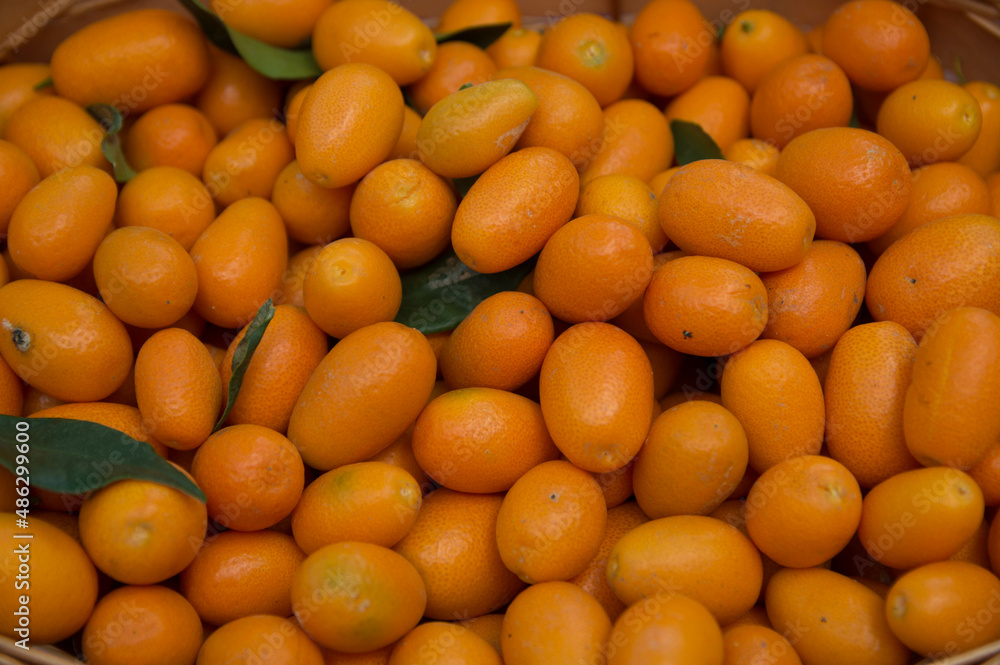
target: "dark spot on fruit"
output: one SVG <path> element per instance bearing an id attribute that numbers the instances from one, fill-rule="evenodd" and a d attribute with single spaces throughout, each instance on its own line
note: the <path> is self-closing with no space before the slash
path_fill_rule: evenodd
<path id="1" fill-rule="evenodd" d="M 915 278 L 909 277 L 907 278 L 906 278 L 911 284 L 915 284 L 917 281 Z"/>
<path id="2" fill-rule="evenodd" d="M 689 331 L 685 330 L 682 333 L 684 339 L 689 339 L 693 337 L 693 333 Z"/>

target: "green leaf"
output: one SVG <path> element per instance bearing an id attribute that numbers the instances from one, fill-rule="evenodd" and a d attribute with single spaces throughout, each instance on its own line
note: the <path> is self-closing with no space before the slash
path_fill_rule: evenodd
<path id="1" fill-rule="evenodd" d="M 279 80 L 295 80 L 320 76 L 324 72 L 316 62 L 310 49 L 285 49 L 273 46 L 250 37 L 228 27 L 217 15 L 213 13 L 199 0 L 179 0 L 191 12 L 201 25 L 203 32 L 217 46 L 241 57 L 254 69 L 268 78 Z"/>
<path id="2" fill-rule="evenodd" d="M 255 352 L 275 311 L 273 301 L 269 298 L 258 310 L 254 318 L 247 326 L 245 334 L 235 349 L 231 365 L 232 373 L 227 389 L 227 400 L 225 408 L 213 431 L 218 431 L 223 425 L 237 398 L 245 374 Z"/>
<path id="3" fill-rule="evenodd" d="M 205 503 L 205 496 L 198 486 L 163 458 L 159 457 L 148 443 L 138 441 L 119 431 L 93 422 L 56 418 L 22 418 L 0 415 L 0 464 L 16 475 L 18 467 L 24 468 L 32 486 L 66 494 L 81 494 L 96 490 L 119 480 L 130 479 L 148 480 L 174 488 Z"/>
<path id="4" fill-rule="evenodd" d="M 38 91 L 50 87 L 54 86 L 54 82 L 51 76 L 50 76 L 33 86 L 33 90 Z"/>
<path id="5" fill-rule="evenodd" d="M 453 182 L 460 197 L 464 198 L 468 193 L 473 184 L 477 181 L 480 176 L 476 175 L 474 176 L 459 178 L 454 178 Z"/>
<path id="6" fill-rule="evenodd" d="M 279 80 L 296 80 L 320 76 L 324 72 L 317 63 L 310 49 L 290 50 L 270 45 L 229 29 L 229 35 L 239 55 L 254 69 L 268 78 Z"/>
<path id="7" fill-rule="evenodd" d="M 956 76 L 960 85 L 964 85 L 969 82 L 964 73 L 963 69 L 962 60 L 960 56 L 956 55 L 954 59 L 953 66 Z"/>
<path id="8" fill-rule="evenodd" d="M 238 55 L 236 48 L 230 38 L 229 31 L 221 19 L 197 0 L 180 0 L 181 4 L 189 11 L 198 22 L 207 38 L 218 47 L 234 55 Z"/>
<path id="9" fill-rule="evenodd" d="M 103 127 L 106 133 L 102 140 L 101 145 L 102 152 L 112 165 L 115 180 L 120 183 L 128 182 L 137 174 L 129 165 L 122 151 L 119 134 L 123 123 L 122 117 L 116 107 L 106 104 L 91 104 L 85 108 L 90 115 L 96 119 Z"/>
<path id="10" fill-rule="evenodd" d="M 435 261 L 419 269 L 402 275 L 403 300 L 395 320 L 427 334 L 454 329 L 483 299 L 500 292 L 514 290 L 535 265 L 535 257 L 507 271 L 490 274 L 482 274 L 472 270 L 460 261 L 454 251 L 450 250 Z"/>
<path id="11" fill-rule="evenodd" d="M 678 164 L 682 166 L 692 162 L 704 159 L 723 159 L 722 152 L 711 137 L 696 123 L 675 119 L 670 122 L 670 127 L 674 138 L 675 152 Z"/>
<path id="12" fill-rule="evenodd" d="M 462 41 L 474 44 L 484 50 L 502 36 L 512 25 L 510 22 L 476 26 L 446 33 L 442 33 L 435 35 L 438 44 L 453 41 Z"/>

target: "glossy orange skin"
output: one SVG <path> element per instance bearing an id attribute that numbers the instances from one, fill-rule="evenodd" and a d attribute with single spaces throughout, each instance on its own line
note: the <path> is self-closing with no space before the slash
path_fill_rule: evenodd
<path id="1" fill-rule="evenodd" d="M 668 240 L 659 224 L 657 216 L 658 200 L 653 188 L 637 178 L 621 174 L 610 174 L 592 179 L 581 190 L 576 211 L 577 216 L 593 214 L 604 214 L 619 218 L 638 228 L 646 237 L 650 244 L 654 254 L 662 251 Z"/>
<path id="2" fill-rule="evenodd" d="M 210 436 L 225 399 L 216 364 L 203 344 L 188 331 L 178 328 L 168 328 L 158 332 L 143 344 L 136 357 L 135 383 L 138 406 L 149 432 L 170 448 L 188 450 L 198 447 Z"/>
<path id="3" fill-rule="evenodd" d="M 167 234 L 179 243 L 185 250 L 190 251 L 198 237 L 215 219 L 215 205 L 208 190 L 198 178 L 176 167 L 164 166 L 149 168 L 139 173 L 124 186 L 119 194 L 115 214 L 115 222 L 118 227 L 136 226 L 154 228 Z"/>
<path id="4" fill-rule="evenodd" d="M 262 651 L 270 654 L 269 665 L 323 665 L 324 657 L 318 645 L 310 639 L 296 621 L 269 615 L 256 615 L 236 620 L 216 630 L 207 637 L 198 655 L 196 665 L 222 665 L 243 659 L 254 659 Z M 271 646 L 269 642 L 281 639 L 278 647 Z"/>
<path id="5" fill-rule="evenodd" d="M 353 332 L 374 323 L 392 321 L 398 312 L 402 296 L 402 288 L 399 273 L 389 256 L 373 242 L 353 237 L 337 240 L 323 248 L 312 261 L 303 279 L 303 299 L 306 310 L 313 322 L 329 335 L 341 339 Z"/>
<path id="6" fill-rule="evenodd" d="M 866 305 L 876 321 L 890 320 L 901 323 L 919 342 L 925 332 L 942 313 L 956 307 L 979 307 L 1000 314 L 1000 256 L 992 249 L 1000 240 L 1000 220 L 986 215 L 958 215 L 929 223 L 914 230 L 889 247 L 878 259 L 870 271 L 866 291 Z"/>
<path id="7" fill-rule="evenodd" d="M 205 38 L 195 23 L 175 13 L 159 9 L 147 9 L 122 13 L 90 24 L 64 39 L 52 53 L 51 68 L 56 93 L 81 105 L 96 103 L 110 103 L 125 112 L 140 112 L 163 104 L 181 101 L 199 90 L 209 77 L 209 56 Z"/>
<path id="8" fill-rule="evenodd" d="M 868 245 L 876 255 L 880 255 L 894 242 L 914 229 L 932 221 L 959 214 L 993 214 L 992 202 L 988 186 L 972 169 L 962 164 L 951 162 L 939 162 L 912 171 L 912 185 L 908 207 L 898 222 L 882 235 L 870 241 Z"/>
<path id="9" fill-rule="evenodd" d="M 562 154 L 548 148 L 525 148 L 500 160 L 486 171 L 473 185 L 458 207 L 452 227 L 452 243 L 460 260 L 474 270 L 484 273 L 500 272 L 520 264 L 542 249 L 548 239 L 571 218 L 579 195 L 579 177 L 572 163 Z"/>
<path id="10" fill-rule="evenodd" d="M 948 81 L 928 79 L 915 81 L 901 86 L 888 95 L 879 110 L 876 124 L 879 132 L 899 148 L 911 164 L 918 165 L 957 160 L 973 146 L 981 132 L 982 115 L 979 103 L 973 95 L 961 87 Z"/>
<path id="11" fill-rule="evenodd" d="M 105 133 L 101 125 L 80 106 L 64 98 L 45 95 L 36 98 L 20 106 L 9 118 L 2 137 L 20 148 L 32 159 L 41 177 L 45 178 L 62 169 L 84 165 L 88 165 L 110 173 L 112 168 L 99 147 Z"/>
<path id="12" fill-rule="evenodd" d="M 365 460 L 390 444 L 414 421 L 427 402 L 435 381 L 436 363 L 431 347 L 422 334 L 413 329 L 394 322 L 384 322 L 365 327 L 344 338 L 322 360 L 303 389 L 292 413 L 287 433 L 308 465 L 319 470 L 327 470 L 346 464 Z"/>
<path id="13" fill-rule="evenodd" d="M 408 106 L 404 107 L 404 120 L 402 130 L 395 146 L 389 155 L 389 159 L 419 159 L 418 151 L 416 141 L 417 132 L 419 128 L 422 118 L 416 111 Z"/>
<path id="14" fill-rule="evenodd" d="M 816 215 L 816 237 L 850 243 L 862 242 L 878 237 L 891 228 L 903 216 L 909 202 L 911 189 L 910 171 L 903 154 L 888 140 L 867 130 L 844 127 L 815 129 L 799 136 L 786 145 L 779 156 L 775 176 L 804 199 Z"/>
<path id="15" fill-rule="evenodd" d="M 41 519 L 30 520 L 30 530 L 15 527 L 15 513 L 0 513 L 0 532 L 8 542 L 15 542 L 15 534 L 31 533 L 30 548 L 31 579 L 30 594 L 30 632 L 32 643 L 54 643 L 70 637 L 82 627 L 91 613 L 98 595 L 98 578 L 94 566 L 76 540 L 57 527 Z M 11 583 L 4 585 L 0 601 L 5 616 L 0 626 L 0 634 L 15 640 L 23 639 L 14 632 L 20 623 L 14 613 L 23 603 L 17 602 L 24 592 Z M 12 546 L 4 555 L 3 562 L 9 568 L 12 581 L 20 561 Z"/>
<path id="16" fill-rule="evenodd" d="M 281 433 L 286 431 L 294 404 L 315 368 L 327 353 L 327 338 L 302 310 L 288 305 L 278 305 L 270 321 L 245 373 L 239 393 L 226 421 L 234 425 L 247 423 L 267 427 Z M 245 327 L 235 337 L 226 351 L 220 369 L 223 385 L 227 390 L 232 374 L 232 365 L 235 351 L 247 332 Z"/>
<path id="17" fill-rule="evenodd" d="M 885 0 L 855 0 L 843 4 L 832 12 L 824 27 L 822 37 L 822 52 L 843 67 L 851 81 L 862 88 L 875 91 L 889 91 L 918 78 L 925 68 L 929 57 L 929 38 L 920 20 L 905 6 Z"/>
<path id="18" fill-rule="evenodd" d="M 565 155 L 580 169 L 586 166 L 593 142 L 602 140 L 604 131 L 604 117 L 600 106 L 592 93 L 578 82 L 566 76 L 536 67 L 523 66 L 503 68 L 494 74 L 494 79 L 511 78 L 523 81 L 538 98 L 538 108 L 515 146 L 516 149 L 535 146 L 551 148 Z"/>
<path id="19" fill-rule="evenodd" d="M 512 28 L 518 28 L 521 23 L 521 12 L 517 3 L 513 0 L 491 0 L 484 2 L 473 0 L 452 0 L 441 13 L 440 20 L 436 28 L 438 34 L 451 32 L 474 26 L 509 22 L 513 23 Z"/>
<path id="20" fill-rule="evenodd" d="M 497 546 L 505 566 L 529 584 L 569 579 L 583 571 L 597 552 L 606 527 L 607 509 L 600 487 L 591 475 L 566 461 L 555 460 L 541 463 L 522 475 L 506 494 L 497 517 Z"/>
<path id="21" fill-rule="evenodd" d="M 816 226 L 815 218 L 805 202 L 787 186 L 751 167 L 722 160 L 700 160 L 682 167 L 671 179 L 661 194 L 658 214 L 661 226 L 674 243 L 686 252 L 732 260 L 754 271 L 767 272 L 787 268 L 803 260 L 812 241 Z"/>
<path id="22" fill-rule="evenodd" d="M 636 80 L 647 90 L 659 96 L 674 96 L 691 87 L 702 75 L 708 64 L 711 44 L 715 39 L 698 7 L 688 0 L 654 0 L 644 6 L 636 17 L 629 36 L 635 56 Z"/>
<path id="23" fill-rule="evenodd" d="M 741 163 L 757 169 L 770 176 L 775 176 L 777 164 L 780 152 L 776 146 L 771 143 L 755 138 L 738 140 L 731 144 L 723 153 L 725 159 Z"/>
<path id="24" fill-rule="evenodd" d="M 516 394 L 490 388 L 465 388 L 450 391 L 432 400 L 417 418 L 413 433 L 413 452 L 419 464 L 437 484 L 453 490 L 474 493 L 506 492 L 523 475 L 538 464 L 558 458 L 559 452 L 548 433 L 538 404 Z"/>
<path id="25" fill-rule="evenodd" d="M 760 551 L 784 567 L 805 568 L 822 564 L 843 549 L 854 535 L 861 518 L 862 502 L 860 486 L 845 465 L 823 456 L 801 456 L 783 461 L 764 472 L 751 488 L 746 504 L 746 523 L 749 535 Z"/>
<path id="26" fill-rule="evenodd" d="M 784 340 L 811 360 L 831 349 L 852 324 L 861 308 L 864 296 L 866 275 L 864 263 L 856 251 L 848 245 L 836 241 L 818 240 L 813 242 L 803 261 L 785 270 L 762 274 L 761 278 L 768 295 L 768 319 L 760 338 Z"/>
<path id="27" fill-rule="evenodd" d="M 803 662 L 812 665 L 833 665 L 849 662 L 862 662 L 874 665 L 904 665 L 910 661 L 910 652 L 892 633 L 885 618 L 884 601 L 878 594 L 853 579 L 822 568 L 784 569 L 776 573 L 767 587 L 765 601 L 768 616 L 776 631 L 789 631 L 790 638 L 796 638 L 794 646 Z"/>
<path id="28" fill-rule="evenodd" d="M 326 546 L 314 552 L 298 567 L 292 580 L 291 599 L 295 615 L 307 633 L 322 646 L 335 650 L 358 653 L 381 648 L 398 640 L 416 625 L 423 612 L 427 597 L 425 586 L 416 569 L 402 556 L 381 546 L 358 542 L 342 542 Z"/>
<path id="29" fill-rule="evenodd" d="M 8 63 L 0 68 L 0 136 L 3 133 L 7 120 L 20 106 L 39 96 L 51 95 L 55 92 L 50 85 L 37 90 L 34 87 L 49 77 L 51 73 L 49 65 L 42 63 Z"/>
<path id="30" fill-rule="evenodd" d="M 65 281 L 75 276 L 89 265 L 113 218 L 117 189 L 113 179 L 105 172 L 90 166 L 83 165 L 70 168 L 46 178 L 24 196 L 11 217 L 7 241 L 12 260 L 21 269 L 37 278 L 52 281 Z"/>
<path id="31" fill-rule="evenodd" d="M 142 227 L 125 227 L 108 234 L 98 247 L 93 259 L 94 276 L 104 302 L 124 323 L 149 328 L 162 328 L 174 323 L 189 311 L 195 299 L 198 284 L 196 270 L 190 256 L 176 240 L 158 230 Z"/>
<path id="32" fill-rule="evenodd" d="M 346 235 L 350 229 L 349 212 L 351 198 L 355 190 L 353 185 L 331 189 L 319 187 L 304 176 L 296 160 L 283 168 L 274 183 L 270 199 L 280 214 L 290 239 L 309 244 L 325 244 Z"/>
<path id="33" fill-rule="evenodd" d="M 198 275 L 198 290 L 193 309 L 204 319 L 221 327 L 234 328 L 245 326 L 252 320 L 260 306 L 276 291 L 287 265 L 288 255 L 286 234 L 280 217 L 273 205 L 263 199 L 247 198 L 238 201 L 225 209 L 199 237 L 190 250 Z"/>
<path id="34" fill-rule="evenodd" d="M 802 662 L 790 642 L 779 633 L 766 626 L 729 624 L 723 631 L 725 654 L 723 665 L 753 665 L 758 662 L 769 662 L 773 665 L 802 665 Z"/>
<path id="35" fill-rule="evenodd" d="M 877 322 L 857 326 L 844 333 L 833 350 L 824 384 L 826 415 L 825 441 L 830 456 L 847 467 L 862 487 L 870 488 L 896 474 L 920 467 L 907 448 L 903 430 L 903 404 L 914 366 L 917 346 L 912 337 L 902 326 L 893 322 Z"/>
<path id="36" fill-rule="evenodd" d="M 809 49 L 806 37 L 792 22 L 775 12 L 764 9 L 751 9 L 738 13 L 721 37 L 721 56 L 724 73 L 737 81 L 752 95 L 763 77 L 778 64 L 792 57 L 807 53 Z"/>
<path id="37" fill-rule="evenodd" d="M 823 393 L 817 376 L 806 358 L 798 351 L 786 343 L 776 340 L 758 340 L 728 359 L 721 380 L 722 404 L 736 416 L 746 431 L 749 447 L 749 466 L 761 473 L 782 460 L 804 454 L 819 454 L 825 425 Z M 786 426 L 776 431 L 773 422 L 781 422 Z"/>
<path id="38" fill-rule="evenodd" d="M 241 58 L 211 45 L 209 47 L 211 64 L 209 77 L 195 98 L 195 105 L 209 120 L 219 137 L 224 137 L 241 124 L 251 119 L 272 117 L 277 109 L 281 108 L 281 87 L 278 81 L 270 80 L 252 68 Z"/>
<path id="39" fill-rule="evenodd" d="M 40 178 L 37 168 L 25 152 L 13 144 L 7 141 L 0 141 L 0 177 L 5 183 L 5 190 L 0 201 L 0 237 L 6 236 L 8 227 L 12 216 L 18 204 L 28 192 L 32 188 L 39 183 Z"/>
<path id="40" fill-rule="evenodd" d="M 633 73 L 634 65 L 633 51 L 628 43 L 626 34 L 617 25 L 605 18 L 591 13 L 579 12 L 564 16 L 543 33 L 536 59 L 537 66 L 569 77 L 579 82 L 592 93 L 599 104 L 604 107 L 620 99 L 625 92 Z"/>
<path id="41" fill-rule="evenodd" d="M 401 92 L 393 79 L 383 71 L 369 64 L 357 63 L 342 65 L 326 72 L 313 84 L 302 103 L 295 138 L 295 152 L 300 168 L 307 179 L 324 188 L 338 188 L 357 181 L 389 155 L 399 137 L 403 124 L 403 100 Z"/>
<path id="42" fill-rule="evenodd" d="M 24 404 L 24 397 L 25 387 L 21 380 L 0 356 L 0 393 L 0 414 L 17 417 L 22 415 Z"/>
<path id="43" fill-rule="evenodd" d="M 27 414 L 27 417 L 62 418 L 93 422 L 118 430 L 135 440 L 147 443 L 160 456 L 166 458 L 168 449 L 162 443 L 150 435 L 145 426 L 140 413 L 136 407 L 127 405 L 107 402 L 76 402 L 49 406 Z"/>
<path id="44" fill-rule="evenodd" d="M 207 525 L 206 507 L 198 500 L 170 487 L 149 481 L 128 479 L 115 482 L 89 495 L 81 506 L 79 519 L 80 537 L 89 557 L 100 570 L 116 580 L 128 584 L 153 584 L 161 582 L 181 572 L 194 558 L 205 537 Z"/>
<path id="45" fill-rule="evenodd" d="M 604 141 L 593 143 L 584 157 L 590 162 L 581 172 L 581 185 L 584 186 L 597 177 L 610 174 L 624 174 L 646 181 L 670 166 L 674 152 L 673 136 L 663 114 L 649 102 L 639 99 L 624 99 L 605 108 Z"/>
<path id="46" fill-rule="evenodd" d="M 660 600 L 663 595 L 682 594 L 703 604 L 721 624 L 725 624 L 742 615 L 754 605 L 761 589 L 762 567 L 760 556 L 751 541 L 736 528 L 717 519 L 704 516 L 682 515 L 653 520 L 635 528 L 623 536 L 613 548 L 608 558 L 607 579 L 618 597 L 628 605 L 648 598 Z"/>
<path id="47" fill-rule="evenodd" d="M 611 628 L 611 621 L 598 601 L 575 585 L 565 582 L 555 581 L 533 585 L 519 594 L 509 606 L 504 616 L 501 637 L 505 661 L 527 665 L 542 665 L 562 660 L 589 662 L 595 658 L 599 658 Z"/>
<path id="48" fill-rule="evenodd" d="M 556 231 L 548 240 L 540 253 L 534 274 L 534 289 L 536 295 L 556 318 L 569 323 L 588 321 L 606 321 L 618 315 L 642 296 L 653 273 L 652 250 L 644 234 L 636 227 L 612 216 L 597 214 L 577 217 Z"/>
<path id="49" fill-rule="evenodd" d="M 959 561 L 948 561 L 928 564 L 904 574 L 894 583 L 886 600 L 886 614 L 890 627 L 899 639 L 916 652 L 931 658 L 943 657 L 977 648 L 1000 638 L 1000 615 L 991 609 L 1000 602 L 1000 579 L 990 571 L 970 563 Z"/>
<path id="50" fill-rule="evenodd" d="M 499 654 L 486 640 L 459 624 L 439 622 L 427 622 L 415 628 L 402 638 L 393 650 L 387 665 L 414 665 L 432 655 L 436 664 L 443 665 L 462 665 L 466 663 L 475 663 L 483 665 L 501 665 L 502 661 Z"/>
<path id="51" fill-rule="evenodd" d="M 691 401 L 669 409 L 655 419 L 645 442 L 634 462 L 633 484 L 637 502 L 645 514 L 654 519 L 675 515 L 692 514 L 706 515 L 715 509 L 734 490 L 746 471 L 748 455 L 746 435 L 737 419 L 724 408 L 711 402 Z"/>
<path id="52" fill-rule="evenodd" d="M 956 553 L 976 531 L 982 522 L 984 506 L 983 494 L 971 477 L 961 471 L 944 467 L 933 467 L 903 472 L 887 479 L 872 489 L 864 499 L 858 537 L 871 558 L 892 568 L 909 569 L 932 562 L 946 559 Z"/>
<path id="53" fill-rule="evenodd" d="M 484 50 L 471 43 L 459 40 L 441 44 L 431 64 L 424 75 L 409 86 L 407 92 L 418 112 L 424 114 L 437 103 L 459 90 L 467 84 L 476 85 L 492 80 L 496 71 L 494 63 Z"/>
<path id="54" fill-rule="evenodd" d="M 125 158 L 133 169 L 140 171 L 156 166 L 174 166 L 196 176 L 201 176 L 201 170 L 210 151 L 220 139 L 205 114 L 188 104 L 164 104 L 146 112 L 129 128 L 128 140 L 124 141 Z"/>
<path id="55" fill-rule="evenodd" d="M 180 575 L 180 590 L 193 606 L 202 620 L 211 625 L 220 626 L 242 617 L 260 614 L 286 616 L 292 613 L 290 594 L 293 574 L 306 557 L 291 536 L 271 530 L 249 532 L 225 531 L 209 539 L 192 562 Z"/>
<path id="56" fill-rule="evenodd" d="M 229 529 L 240 531 L 255 531 L 273 526 L 290 514 L 299 501 L 304 485 L 304 469 L 302 461 L 294 447 L 284 436 L 265 427 L 246 424 L 222 428 L 211 436 L 198 448 L 191 465 L 192 476 L 206 494 L 209 516 L 217 523 Z"/>
<path id="57" fill-rule="evenodd" d="M 723 643 L 719 626 L 704 605 L 683 595 L 661 591 L 654 600 L 645 600 L 631 605 L 616 621 L 609 636 L 607 664 L 612 665 L 637 665 L 656 662 L 661 658 L 665 662 L 690 663 L 694 665 L 723 665 Z"/>
<path id="58" fill-rule="evenodd" d="M 385 71 L 400 86 L 409 84 L 421 78 L 432 67 L 438 50 L 433 33 L 415 14 L 399 4 L 382 0 L 363 0 L 358 3 L 330 3 L 322 12 L 312 30 L 312 51 L 321 68 L 326 71 L 347 63 L 366 63 Z"/>
<path id="59" fill-rule="evenodd" d="M 507 67 L 526 66 L 534 66 L 540 45 L 541 35 L 538 31 L 526 28 L 511 27 L 498 39 L 486 49 L 487 54 L 491 57 L 498 69 Z"/>
<path id="60" fill-rule="evenodd" d="M 454 93 L 440 100 L 427 111 L 418 128 L 416 140 L 419 159 L 437 174 L 452 178 L 468 177 L 482 173 L 509 153 L 527 126 L 538 105 L 538 100 L 527 85 L 515 79 L 504 79 L 488 81 Z"/>
<path id="61" fill-rule="evenodd" d="M 311 35 L 315 23 L 329 3 L 325 0 L 293 0 L 281 2 L 274 2 L 266 0 L 243 0 L 236 2 L 229 0 L 212 0 L 210 4 L 211 10 L 215 13 L 229 26 L 237 31 L 266 43 L 285 48 L 296 48 Z"/>
<path id="62" fill-rule="evenodd" d="M 516 390 L 538 373 L 554 335 L 552 317 L 543 303 L 533 296 L 517 292 L 501 292 L 485 299 L 475 307 L 450 335 L 441 352 L 439 367 L 445 381 L 450 388 L 485 387 L 506 390 Z"/>
<path id="63" fill-rule="evenodd" d="M 653 380 L 651 366 L 641 346 L 630 336 L 611 324 L 596 322 L 573 325 L 555 340 L 547 353 L 541 369 L 540 402 L 545 422 L 556 445 L 576 466 L 591 472 L 613 471 L 626 465 L 639 450 L 648 431 L 651 419 Z"/>
<path id="64" fill-rule="evenodd" d="M 237 127 L 210 150 L 203 165 L 202 178 L 217 204 L 224 207 L 238 200 L 249 197 L 269 197 L 279 174 L 295 157 L 294 148 L 283 125 L 275 119 L 250 119 Z"/>
<path id="65" fill-rule="evenodd" d="M 273 299 L 276 305 L 286 304 L 295 306 L 304 309 L 303 282 L 308 269 L 315 257 L 322 249 L 324 245 L 313 245 L 291 255 L 288 260 L 288 267 L 282 277 L 281 284 Z"/>
<path id="66" fill-rule="evenodd" d="M 774 143 L 781 149 L 796 137 L 815 129 L 847 126 L 852 113 L 852 95 L 849 81 L 844 72 L 829 58 L 819 55 L 806 54 L 793 57 L 777 65 L 763 78 L 752 99 L 750 125 L 753 137 Z"/>
<path id="67" fill-rule="evenodd" d="M 422 502 L 420 488 L 413 476 L 401 467 L 384 462 L 367 461 L 343 466 L 325 473 L 308 485 L 291 518 L 291 529 L 300 547 L 308 554 L 334 542 L 353 541 L 367 542 L 391 548 L 408 533 L 415 521 Z"/>
<path id="68" fill-rule="evenodd" d="M 990 406 L 1000 399 L 1000 376 L 990 368 L 1000 360 L 1000 317 L 989 311 L 977 308 L 960 307 L 943 313 L 923 337 L 916 354 L 911 382 L 906 394 L 903 412 L 903 424 L 907 447 L 916 458 L 926 465 L 941 464 L 967 470 L 980 461 L 992 447 L 1000 444 L 1000 420 Z"/>
<path id="69" fill-rule="evenodd" d="M 635 502 L 629 501 L 608 509 L 605 533 L 596 553 L 585 569 L 569 581 L 595 597 L 613 622 L 627 607 L 616 595 L 607 580 L 607 559 L 614 546 L 628 531 L 650 520 L 641 510 Z"/>
<path id="70" fill-rule="evenodd" d="M 455 194 L 447 182 L 415 159 L 389 160 L 374 169 L 362 179 L 352 197 L 350 204 L 350 227 L 354 236 L 372 242 L 385 252 L 399 269 L 406 269 L 425 264 L 437 256 L 447 247 L 451 234 L 451 228 L 457 205 Z"/>
<path id="71" fill-rule="evenodd" d="M 87 661 L 96 665 L 124 665 L 128 663 L 151 665 L 158 663 L 165 665 L 193 665 L 202 642 L 201 621 L 191 604 L 177 592 L 163 586 L 126 586 L 114 590 L 102 597 L 88 620 L 81 637 L 83 654 Z"/>
<path id="72" fill-rule="evenodd" d="M 672 100 L 665 109 L 665 115 L 668 122 L 677 119 L 698 124 L 715 142 L 720 149 L 725 151 L 737 140 L 747 137 L 749 129 L 749 119 L 750 97 L 745 88 L 733 79 L 721 76 L 709 76 L 701 79 L 683 93 Z"/>
<path id="73" fill-rule="evenodd" d="M 643 309 L 646 323 L 657 339 L 678 352 L 705 357 L 726 355 L 744 348 L 760 335 L 769 320 L 769 309 L 765 288 L 759 277 L 743 265 L 725 259 L 701 256 L 687 256 L 674 259 L 655 271 L 643 298 Z"/>
<path id="74" fill-rule="evenodd" d="M 503 496 L 496 494 L 467 494 L 441 488 L 426 495 L 412 530 L 394 548 L 416 567 L 427 587 L 428 601 L 424 614 L 430 619 L 453 620 L 458 617 L 474 617 L 491 612 L 511 601 L 524 586 L 523 582 L 504 566 L 496 545 L 496 526 Z"/>
<path id="75" fill-rule="evenodd" d="M 132 366 L 132 346 L 125 328 L 107 307 L 94 297 L 62 284 L 22 278 L 0 288 L 0 353 L 13 371 L 28 384 L 53 397 L 65 401 L 95 401 L 103 399 L 118 389 L 125 380 Z"/>
<path id="76" fill-rule="evenodd" d="M 982 118 L 981 131 L 974 145 L 959 158 L 959 163 L 971 168 L 984 178 L 991 173 L 1000 169 L 1000 87 L 992 83 L 981 81 L 970 81 L 962 87 L 973 96 L 979 104 Z"/>

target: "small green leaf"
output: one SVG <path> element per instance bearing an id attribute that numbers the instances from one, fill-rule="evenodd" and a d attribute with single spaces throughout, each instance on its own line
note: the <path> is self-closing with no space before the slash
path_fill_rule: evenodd
<path id="1" fill-rule="evenodd" d="M 38 91 L 50 87 L 54 86 L 54 82 L 51 76 L 50 76 L 33 86 L 33 90 Z"/>
<path id="2" fill-rule="evenodd" d="M 16 475 L 27 475 L 32 486 L 67 494 L 84 494 L 123 479 L 149 480 L 174 488 L 205 503 L 205 496 L 198 486 L 163 458 L 159 457 L 148 443 L 138 441 L 119 431 L 93 422 L 56 418 L 22 418 L 0 415 L 0 464 Z M 17 467 L 24 467 L 24 474 L 18 474 Z"/>
<path id="3" fill-rule="evenodd" d="M 101 143 L 102 152 L 112 165 L 115 180 L 120 183 L 128 182 L 137 174 L 129 165 L 122 151 L 119 134 L 123 123 L 122 117 L 116 107 L 106 104 L 90 104 L 85 110 L 100 123 L 106 132 Z"/>
<path id="4" fill-rule="evenodd" d="M 670 127 L 674 138 L 675 152 L 678 164 L 682 166 L 692 162 L 704 159 L 722 159 L 723 155 L 720 149 L 709 135 L 698 124 L 681 120 L 675 119 L 670 122 Z"/>
<path id="5" fill-rule="evenodd" d="M 478 179 L 479 175 L 461 178 L 454 178 L 453 182 L 460 197 L 464 198 L 468 193 L 472 186 Z"/>
<path id="6" fill-rule="evenodd" d="M 403 301 L 395 320 L 427 334 L 454 329 L 483 299 L 500 292 L 514 290 L 535 265 L 535 258 L 506 271 L 490 274 L 482 274 L 472 270 L 460 261 L 454 251 L 450 250 L 435 261 L 419 269 L 402 275 Z"/>
<path id="7" fill-rule="evenodd" d="M 247 64 L 266 77 L 277 80 L 295 80 L 320 76 L 324 72 L 316 62 L 310 49 L 284 49 L 267 44 L 229 28 L 217 15 L 213 13 L 199 0 L 180 0 L 199 22 L 205 35 L 217 46 L 243 58 Z"/>
<path id="8" fill-rule="evenodd" d="M 238 55 L 236 48 L 230 38 L 229 31 L 221 19 L 207 8 L 198 0 L 180 0 L 181 4 L 193 15 L 200 25 L 204 34 L 214 45 L 234 55 Z"/>
<path id="9" fill-rule="evenodd" d="M 474 83 L 468 82 L 459 87 L 459 91 L 469 88 L 473 87 Z"/>
<path id="10" fill-rule="evenodd" d="M 435 35 L 438 44 L 453 41 L 462 41 L 474 44 L 482 49 L 486 49 L 504 34 L 513 24 L 509 22 L 503 23 L 475 26 L 447 33 L 442 33 Z"/>
<path id="11" fill-rule="evenodd" d="M 227 389 L 227 400 L 225 408 L 213 431 L 219 430 L 226 420 L 237 398 L 245 374 L 255 352 L 275 311 L 273 301 L 269 298 L 258 310 L 254 318 L 247 326 L 245 334 L 235 349 L 231 365 L 232 373 Z"/>
<path id="12" fill-rule="evenodd" d="M 960 56 L 956 55 L 954 59 L 953 67 L 958 80 L 959 84 L 964 85 L 969 82 L 964 73 L 963 69 L 962 60 Z"/>
<path id="13" fill-rule="evenodd" d="M 324 72 L 317 63 L 310 49 L 290 50 L 270 45 L 229 29 L 229 35 L 239 54 L 251 67 L 268 78 L 279 80 L 296 80 L 320 76 Z"/>

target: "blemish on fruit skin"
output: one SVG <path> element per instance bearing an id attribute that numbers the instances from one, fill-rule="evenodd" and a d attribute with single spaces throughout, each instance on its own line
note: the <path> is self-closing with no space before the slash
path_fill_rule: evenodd
<path id="1" fill-rule="evenodd" d="M 17 327 L 6 319 L 3 319 L 0 323 L 4 330 L 10 333 L 12 341 L 16 349 L 21 353 L 25 353 L 30 349 L 32 339 L 30 333 L 22 329 Z"/>

